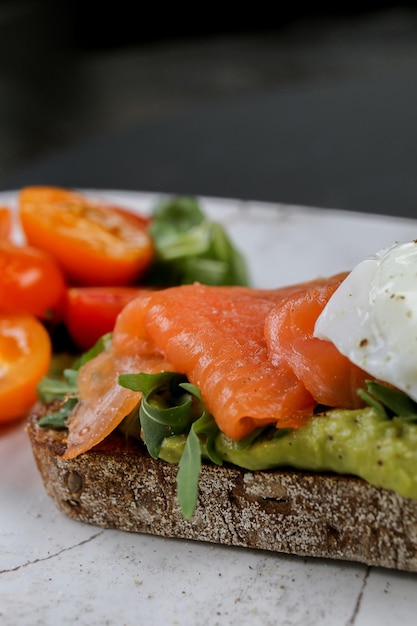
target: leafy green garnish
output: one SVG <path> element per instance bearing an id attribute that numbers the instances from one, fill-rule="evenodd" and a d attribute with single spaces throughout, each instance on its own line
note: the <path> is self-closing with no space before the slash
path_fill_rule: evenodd
<path id="1" fill-rule="evenodd" d="M 40 426 L 58 430 L 67 428 L 67 420 L 68 416 L 79 399 L 73 396 L 67 398 L 61 407 L 56 411 L 49 413 L 40 419 L 38 423 Z"/>
<path id="2" fill-rule="evenodd" d="M 77 382 L 78 378 L 78 370 L 68 368 L 63 371 L 63 379 L 44 376 L 38 384 L 37 390 L 40 401 L 46 404 L 56 400 L 61 400 L 68 396 L 78 396 L 78 390 Z"/>
<path id="3" fill-rule="evenodd" d="M 63 377 L 59 379 L 44 376 L 38 384 L 37 390 L 40 401 L 47 404 L 56 400 L 64 401 L 57 411 L 50 412 L 39 420 L 38 424 L 43 427 L 52 428 L 57 430 L 66 428 L 66 424 L 68 416 L 78 401 L 78 388 L 77 384 L 78 376 L 78 370 L 67 368 L 63 370 Z"/>
<path id="4" fill-rule="evenodd" d="M 216 438 L 219 432 L 219 429 L 212 415 L 206 409 L 200 390 L 193 384 L 187 382 L 181 383 L 181 387 L 187 391 L 198 400 L 198 405 L 200 413 L 199 417 L 193 423 L 191 428 L 201 437 L 204 444 L 205 455 L 213 462 L 219 465 L 222 465 L 222 459 L 218 454 L 216 450 L 215 443 Z"/>
<path id="5" fill-rule="evenodd" d="M 61 375 L 56 375 L 44 376 L 40 381 L 37 387 L 37 393 L 40 401 L 45 404 L 55 401 L 62 401 L 60 408 L 56 411 L 49 413 L 39 420 L 38 425 L 55 429 L 62 429 L 66 428 L 67 419 L 78 400 L 78 372 L 80 367 L 93 358 L 108 347 L 111 341 L 111 334 L 107 334 L 100 338 L 94 346 L 77 360 L 73 364 L 71 368 L 65 368 Z"/>
<path id="6" fill-rule="evenodd" d="M 189 429 L 194 417 L 191 397 L 181 388 L 180 383 L 186 381 L 185 377 L 173 372 L 165 372 L 153 375 L 144 373 L 118 375 L 118 381 L 120 385 L 134 391 L 142 392 L 142 398 L 139 411 L 139 416 L 143 433 L 143 438 L 150 454 L 153 458 L 157 459 L 163 439 L 170 436 L 184 433 Z"/>
<path id="7" fill-rule="evenodd" d="M 156 258 L 147 278 L 148 284 L 169 286 L 192 283 L 196 281 L 210 285 L 247 285 L 249 281 L 245 260 L 233 244 L 222 225 L 206 218 L 196 198 L 179 196 L 161 203 L 155 207 L 150 225 L 150 232 L 155 246 Z"/>
<path id="8" fill-rule="evenodd" d="M 398 416 L 406 421 L 413 422 L 417 422 L 417 403 L 413 400 L 405 393 L 399 390 L 375 381 L 366 381 L 366 391 L 359 388 L 358 394 L 368 405 L 374 408 L 384 417 L 388 419 Z"/>
<path id="9" fill-rule="evenodd" d="M 215 448 L 215 439 L 219 430 L 211 415 L 206 410 L 199 389 L 189 383 L 183 383 L 181 386 L 188 390 L 192 394 L 200 401 L 202 413 L 198 420 L 193 423 L 188 434 L 183 453 L 180 460 L 176 481 L 177 481 L 177 495 L 183 515 L 186 519 L 190 519 L 193 515 L 197 504 L 199 479 L 202 461 L 202 451 L 200 437 L 204 438 L 203 439 L 207 455 L 215 464 L 222 465 L 222 459 L 217 452 Z"/>
<path id="10" fill-rule="evenodd" d="M 81 367 L 83 365 L 89 361 L 102 352 L 106 350 L 110 347 L 112 339 L 112 333 L 106 333 L 105 335 L 101 336 L 95 344 L 95 345 L 85 352 L 75 361 L 73 365 L 73 369 L 79 370 Z"/>
<path id="11" fill-rule="evenodd" d="M 152 457 L 158 458 L 162 443 L 167 437 L 186 434 L 187 438 L 179 464 L 177 476 L 177 495 L 183 515 L 187 519 L 191 518 L 195 510 L 198 496 L 198 487 L 203 451 L 214 463 L 222 464 L 222 460 L 215 448 L 215 439 L 219 431 L 215 421 L 206 409 L 199 390 L 193 385 L 187 382 L 185 377 L 173 372 L 165 372 L 158 374 L 123 374 L 118 377 L 119 384 L 135 391 L 140 391 L 143 395 L 140 406 L 139 415 L 145 444 Z"/>

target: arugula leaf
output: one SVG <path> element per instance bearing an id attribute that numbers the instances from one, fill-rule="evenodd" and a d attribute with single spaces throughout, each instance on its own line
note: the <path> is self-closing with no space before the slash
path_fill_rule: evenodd
<path id="1" fill-rule="evenodd" d="M 222 225 L 206 218 L 196 198 L 178 196 L 161 203 L 155 207 L 150 227 L 150 232 L 155 246 L 156 258 L 147 278 L 148 284 L 169 286 L 192 283 L 196 281 L 211 285 L 247 285 L 249 281 L 245 260 L 241 254 L 234 246 Z"/>
<path id="2" fill-rule="evenodd" d="M 161 202 L 155 206 L 153 214 L 155 219 L 158 220 L 159 227 L 163 227 L 167 229 L 173 228 L 176 231 L 184 233 L 188 232 L 191 228 L 201 223 L 205 217 L 198 201 L 194 197 L 186 196 L 177 196 Z"/>
<path id="3" fill-rule="evenodd" d="M 201 451 L 199 438 L 194 428 L 191 428 L 186 441 L 183 453 L 179 462 L 179 467 L 176 480 L 177 484 L 177 496 L 181 509 L 183 515 L 185 519 L 190 519 L 193 515 L 197 504 L 199 479 L 202 464 L 201 459 Z"/>
<path id="4" fill-rule="evenodd" d="M 186 378 L 174 372 L 164 372 L 160 374 L 149 374 L 143 373 L 119 375 L 118 380 L 119 384 L 134 391 L 143 392 L 139 410 L 139 417 L 143 433 L 143 438 L 150 455 L 154 458 L 158 458 L 159 451 L 163 440 L 167 437 L 187 432 L 192 422 L 195 418 L 191 396 L 181 388 L 180 384 Z"/>
<path id="5" fill-rule="evenodd" d="M 44 376 L 38 384 L 37 391 L 39 398 L 45 404 L 53 401 L 54 400 L 61 400 L 68 396 L 76 396 L 78 393 L 77 379 L 78 381 L 78 371 L 73 369 L 68 368 L 63 371 L 63 379 L 57 379 L 50 377 Z"/>
<path id="6" fill-rule="evenodd" d="M 205 451 L 209 459 L 213 462 L 219 465 L 222 465 L 222 457 L 216 452 L 215 442 L 219 429 L 213 417 L 206 409 L 200 390 L 194 385 L 188 382 L 183 382 L 180 386 L 186 390 L 198 400 L 201 413 L 199 418 L 193 422 L 191 429 L 193 429 L 197 435 L 199 435 L 203 438 Z"/>
<path id="7" fill-rule="evenodd" d="M 118 377 L 119 384 L 135 391 L 140 391 L 143 395 L 140 406 L 139 415 L 145 444 L 152 457 L 158 458 L 162 443 L 167 437 L 187 434 L 184 448 L 179 463 L 177 477 L 177 496 L 183 514 L 186 519 L 192 517 L 197 503 L 199 478 L 201 469 L 203 452 L 215 463 L 221 465 L 222 459 L 216 450 L 215 443 L 219 430 L 212 416 L 207 412 L 199 389 L 187 381 L 185 377 L 173 372 L 165 372 L 158 374 L 123 374 Z"/>
<path id="8" fill-rule="evenodd" d="M 112 339 L 112 333 L 107 333 L 99 338 L 95 345 L 93 346 L 87 351 L 80 356 L 75 362 L 73 366 L 74 369 L 78 370 L 86 363 L 96 356 L 110 347 Z"/>
<path id="9" fill-rule="evenodd" d="M 192 424 L 186 441 L 184 450 L 179 463 L 179 468 L 176 479 L 177 483 L 177 495 L 184 518 L 189 520 L 193 515 L 197 505 L 198 495 L 198 488 L 202 462 L 202 450 L 199 435 L 203 435 L 205 440 L 205 447 L 207 454 L 212 461 L 218 465 L 222 465 L 222 460 L 215 448 L 215 438 L 219 430 L 212 417 L 207 411 L 201 396 L 200 389 L 189 383 L 183 383 L 181 386 L 185 388 L 199 400 L 201 404 L 202 413 L 199 419 Z"/>
<path id="10" fill-rule="evenodd" d="M 406 421 L 417 422 L 417 403 L 409 397 L 406 393 L 376 381 L 366 381 L 366 385 L 367 391 L 359 389 L 358 392 L 359 396 L 370 406 L 378 410 L 380 414 L 389 419 L 395 416 L 400 417 Z"/>
<path id="11" fill-rule="evenodd" d="M 58 430 L 67 428 L 67 420 L 68 416 L 78 401 L 77 397 L 69 397 L 60 408 L 56 411 L 49 413 L 40 419 L 38 423 L 40 426 Z"/>
<path id="12" fill-rule="evenodd" d="M 40 401 L 45 404 L 53 402 L 54 400 L 63 401 L 63 403 L 57 411 L 50 413 L 39 420 L 38 425 L 46 427 L 53 428 L 58 430 L 66 427 L 67 418 L 78 401 L 78 372 L 80 367 L 85 363 L 107 348 L 112 339 L 110 333 L 100 338 L 92 348 L 81 356 L 78 360 L 74 362 L 72 368 L 65 368 L 60 377 L 52 376 L 44 376 L 40 381 L 37 387 L 37 393 Z"/>

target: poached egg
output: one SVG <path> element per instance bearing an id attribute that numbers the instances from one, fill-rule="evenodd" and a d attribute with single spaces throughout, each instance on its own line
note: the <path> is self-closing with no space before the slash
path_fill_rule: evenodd
<path id="1" fill-rule="evenodd" d="M 417 241 L 396 244 L 379 252 L 359 263 L 350 273 L 331 297 L 315 323 L 314 337 L 330 341 L 352 362 L 377 379 L 390 383 L 417 401 Z"/>

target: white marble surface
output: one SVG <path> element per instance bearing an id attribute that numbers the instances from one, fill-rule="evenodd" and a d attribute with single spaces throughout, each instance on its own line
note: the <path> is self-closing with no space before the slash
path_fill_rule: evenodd
<path id="1" fill-rule="evenodd" d="M 0 433 L 0 625 L 27 626 L 45 625 L 126 626 L 139 624 L 173 626 L 297 626 L 383 626 L 415 624 L 417 612 L 416 575 L 396 572 L 355 564 L 303 558 L 106 530 L 72 521 L 59 512 L 45 493 L 35 466 L 23 423 Z M 417 221 L 317 209 L 202 198 L 204 208 L 210 216 L 223 222 L 248 259 L 254 286 L 270 287 L 349 269 L 358 260 L 395 241 L 406 241 L 417 237 Z M 146 210 L 155 202 L 156 196 L 113 191 L 94 193 Z M 15 202 L 15 194 L 0 194 L 0 202 Z"/>

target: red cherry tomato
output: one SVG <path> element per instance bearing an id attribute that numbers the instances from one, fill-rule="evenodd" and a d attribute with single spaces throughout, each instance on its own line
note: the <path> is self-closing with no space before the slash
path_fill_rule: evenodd
<path id="1" fill-rule="evenodd" d="M 61 317 L 65 300 L 66 284 L 61 270 L 53 258 L 45 252 L 28 246 L 19 246 L 9 241 L 0 239 L 0 311 L 10 313 L 31 314 L 45 321 L 51 322 L 56 321 Z"/>
<path id="2" fill-rule="evenodd" d="M 113 330 L 117 316 L 127 303 L 134 299 L 143 289 L 132 287 L 73 287 L 68 289 L 66 306 L 65 321 L 69 334 L 76 345 L 82 350 L 87 350 L 92 347 L 101 336 Z"/>

